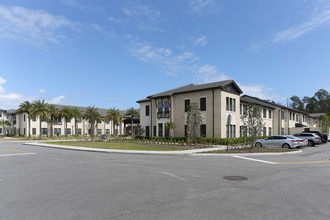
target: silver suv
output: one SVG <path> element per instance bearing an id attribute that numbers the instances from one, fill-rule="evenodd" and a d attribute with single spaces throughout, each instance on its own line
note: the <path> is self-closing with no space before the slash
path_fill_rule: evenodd
<path id="1" fill-rule="evenodd" d="M 303 139 L 307 140 L 308 142 L 308 146 L 316 146 L 314 145 L 318 144 L 322 143 L 321 137 L 314 133 L 296 133 L 298 134 L 294 134 L 293 136 Z"/>

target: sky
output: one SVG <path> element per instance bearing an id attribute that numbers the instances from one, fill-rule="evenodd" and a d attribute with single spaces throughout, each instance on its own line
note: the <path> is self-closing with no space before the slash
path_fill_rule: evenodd
<path id="1" fill-rule="evenodd" d="M 330 0 L 251 0 L 247 1 L 223 0 L 92 0 L 0 0 L 0 109 L 15 109 L 23 101 L 28 100 L 45 99 L 48 103 L 81 106 L 95 106 L 101 108 L 117 108 L 124 110 L 133 107 L 138 108 L 136 101 L 156 93 L 189 84 L 199 84 L 230 79 L 235 80 L 245 94 L 286 104 L 287 99 L 295 95 L 299 97 L 312 96 L 320 89 L 330 90 Z"/>

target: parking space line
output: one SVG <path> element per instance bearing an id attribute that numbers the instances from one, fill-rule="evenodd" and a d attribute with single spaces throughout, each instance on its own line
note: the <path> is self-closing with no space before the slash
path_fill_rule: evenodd
<path id="1" fill-rule="evenodd" d="M 31 153 L 33 152 L 29 152 L 22 150 L 11 149 L 5 148 L 4 150 L 12 151 L 16 152 L 25 153 Z"/>
<path id="2" fill-rule="evenodd" d="M 176 178 L 180 180 L 185 181 L 185 179 L 181 177 L 171 173 L 165 172 L 159 172 L 161 173 L 165 175 L 166 175 Z"/>
<path id="3" fill-rule="evenodd" d="M 326 160 L 328 161 L 305 161 L 291 162 L 280 162 L 277 164 L 297 164 L 312 163 L 329 163 L 330 161 L 330 160 Z"/>
<path id="4" fill-rule="evenodd" d="M 32 155 L 37 153 L 18 153 L 16 154 L 4 154 L 0 155 L 0 157 L 11 156 L 17 156 L 28 155 Z"/>
<path id="5" fill-rule="evenodd" d="M 254 161 L 259 162 L 270 164 L 273 164 L 274 165 L 279 163 L 268 161 L 262 160 L 250 158 L 241 156 L 231 156 L 233 157 L 242 159 Z"/>

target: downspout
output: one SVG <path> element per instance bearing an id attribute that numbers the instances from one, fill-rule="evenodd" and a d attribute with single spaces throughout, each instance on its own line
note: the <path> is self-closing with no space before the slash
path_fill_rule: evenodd
<path id="1" fill-rule="evenodd" d="M 150 131 L 150 137 L 153 137 L 153 132 L 152 119 L 153 121 L 152 115 L 152 111 L 153 113 L 152 108 L 152 100 L 150 97 L 150 128 L 149 133 Z"/>

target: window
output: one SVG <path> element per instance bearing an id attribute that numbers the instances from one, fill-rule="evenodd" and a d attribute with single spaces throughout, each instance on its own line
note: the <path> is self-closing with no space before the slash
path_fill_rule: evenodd
<path id="1" fill-rule="evenodd" d="M 202 97 L 201 99 L 200 97 L 200 111 L 206 111 L 206 97 Z"/>
<path id="2" fill-rule="evenodd" d="M 36 135 L 36 128 L 32 128 L 32 135 Z"/>
<path id="3" fill-rule="evenodd" d="M 292 120 L 292 113 L 290 111 L 290 115 L 289 119 Z"/>
<path id="4" fill-rule="evenodd" d="M 78 135 L 81 135 L 82 133 L 82 129 L 78 128 Z"/>
<path id="5" fill-rule="evenodd" d="M 284 135 L 284 128 L 281 128 L 281 135 Z"/>
<path id="6" fill-rule="evenodd" d="M 200 125 L 200 137 L 206 137 L 206 125 L 204 124 L 205 125 Z"/>
<path id="7" fill-rule="evenodd" d="M 270 110 L 268 110 L 268 118 L 271 119 L 272 117 L 272 111 Z"/>
<path id="8" fill-rule="evenodd" d="M 48 135 L 48 129 L 46 128 L 42 128 L 41 131 L 42 135 Z"/>
<path id="9" fill-rule="evenodd" d="M 81 123 L 81 118 L 77 118 L 77 123 Z"/>
<path id="10" fill-rule="evenodd" d="M 150 115 L 150 107 L 151 106 L 147 105 L 145 107 L 145 115 L 148 116 Z"/>
<path id="11" fill-rule="evenodd" d="M 190 99 L 186 99 L 185 102 L 185 112 L 188 112 L 190 104 Z"/>
<path id="12" fill-rule="evenodd" d="M 268 129 L 268 136 L 271 136 L 272 134 L 272 130 L 270 126 Z"/>
<path id="13" fill-rule="evenodd" d="M 0 128 L 0 133 L 2 133 L 2 128 Z"/>
<path id="14" fill-rule="evenodd" d="M 26 115 L 23 115 L 23 120 L 25 123 L 26 117 Z"/>
<path id="15" fill-rule="evenodd" d="M 242 115 L 242 104 L 240 104 L 240 115 Z"/>
<path id="16" fill-rule="evenodd" d="M 240 126 L 240 137 L 247 137 L 247 126 Z"/>
<path id="17" fill-rule="evenodd" d="M 105 129 L 105 133 L 106 135 L 110 135 L 110 129 Z"/>
<path id="18" fill-rule="evenodd" d="M 267 135 L 267 131 L 266 127 L 263 127 L 263 136 L 266 136 Z"/>
<path id="19" fill-rule="evenodd" d="M 187 133 L 188 133 L 187 129 L 187 125 L 184 126 L 184 131 L 185 137 L 187 137 Z"/>
<path id="20" fill-rule="evenodd" d="M 284 120 L 284 111 L 281 111 L 281 119 Z"/>
<path id="21" fill-rule="evenodd" d="M 169 137 L 169 128 L 168 130 L 166 123 L 165 125 L 165 137 Z"/>
<path id="22" fill-rule="evenodd" d="M 243 104 L 243 114 L 246 115 L 247 113 L 247 105 Z"/>
<path id="23" fill-rule="evenodd" d="M 33 117 L 32 121 L 36 121 L 36 117 Z"/>
<path id="24" fill-rule="evenodd" d="M 291 113 L 293 114 L 292 120 L 294 121 L 295 119 L 295 113 Z"/>
<path id="25" fill-rule="evenodd" d="M 156 133 L 156 126 L 153 126 L 153 136 L 157 136 Z"/>
<path id="26" fill-rule="evenodd" d="M 26 128 L 23 129 L 23 134 L 26 135 Z"/>
<path id="27" fill-rule="evenodd" d="M 165 101 L 165 113 L 169 113 L 170 109 L 170 106 L 169 101 Z"/>
<path id="28" fill-rule="evenodd" d="M 145 133 L 146 131 L 146 137 L 150 137 L 150 130 L 149 132 L 150 128 L 149 126 L 146 126 Z"/>
<path id="29" fill-rule="evenodd" d="M 71 128 L 67 128 L 67 135 L 71 135 Z"/>
<path id="30" fill-rule="evenodd" d="M 102 129 L 97 129 L 97 134 L 100 135 L 102 134 Z"/>
<path id="31" fill-rule="evenodd" d="M 231 111 L 235 112 L 236 110 L 236 100 L 237 99 L 233 98 L 226 97 L 226 109 L 227 111 Z"/>
<path id="32" fill-rule="evenodd" d="M 0 112 L 0 117 L 2 117 L 2 112 Z M 2 132 L 1 131 L 1 133 L 2 133 Z"/>
<path id="33" fill-rule="evenodd" d="M 47 118 L 43 117 L 41 118 L 42 122 L 45 122 L 47 120 L 45 119 Z"/>
<path id="34" fill-rule="evenodd" d="M 163 124 L 162 123 L 158 123 L 158 137 L 162 137 L 163 135 Z"/>
<path id="35" fill-rule="evenodd" d="M 236 125 L 226 125 L 226 131 L 229 138 L 235 138 L 236 136 Z"/>
<path id="36" fill-rule="evenodd" d="M 105 124 L 110 124 L 110 121 L 109 120 L 105 120 Z"/>
<path id="37" fill-rule="evenodd" d="M 263 112 L 263 118 L 266 118 L 267 117 L 266 112 L 267 114 L 267 111 L 264 107 Z"/>
<path id="38" fill-rule="evenodd" d="M 158 102 L 158 113 L 162 113 L 163 111 L 163 103 L 162 102 Z"/>
<path id="39" fill-rule="evenodd" d="M 66 119 L 67 124 L 68 123 L 71 123 L 71 119 Z"/>

